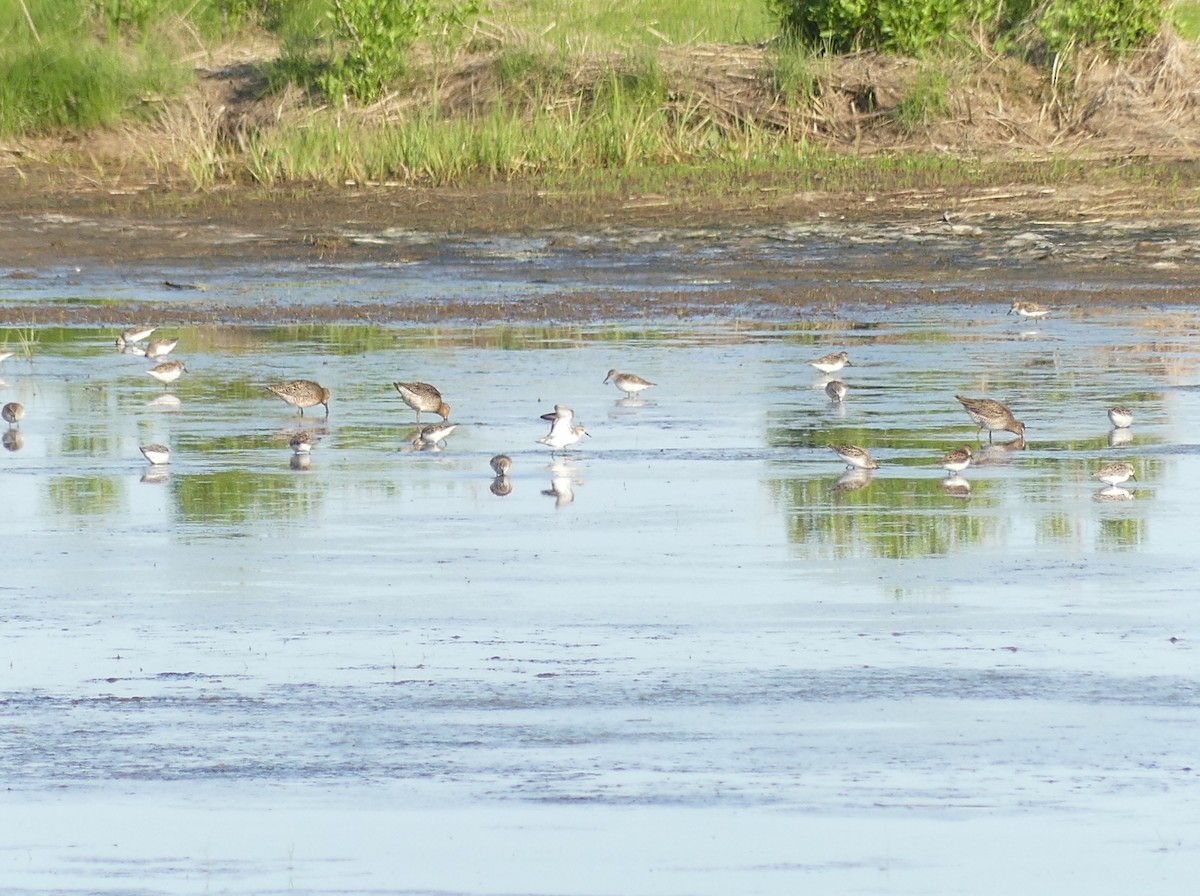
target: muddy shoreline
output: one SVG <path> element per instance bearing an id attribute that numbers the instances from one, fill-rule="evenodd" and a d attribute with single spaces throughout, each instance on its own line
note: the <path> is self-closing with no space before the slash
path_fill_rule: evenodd
<path id="1" fill-rule="evenodd" d="M 114 299 L 103 304 L 20 302 L 0 306 L 0 325 L 107 325 L 151 316 L 177 324 L 373 321 L 398 322 L 545 320 L 589 321 L 625 317 L 740 313 L 749 298 L 735 271 L 728 283 L 701 290 L 661 291 L 649 310 L 637 295 L 607 289 L 551 291 L 519 303 L 439 300 L 346 307 L 333 300 L 316 308 L 226 303 L 219 292 L 174 276 L 176 268 L 235 270 L 248 263 L 363 264 L 395 259 L 396 247 L 353 238 L 356 232 L 398 231 L 446 236 L 448 242 L 467 235 L 535 235 L 570 244 L 576 234 L 663 230 L 719 232 L 800 222 L 887 225 L 925 230 L 961 228 L 964 234 L 1026 228 L 1137 230 L 1147 243 L 1196 228 L 1200 219 L 1190 190 L 1144 190 L 1067 185 L 1057 188 L 1007 184 L 985 189 L 905 190 L 877 194 L 799 193 L 780 187 L 727 197 L 635 196 L 594 199 L 551 194 L 521 185 L 492 185 L 469 189 L 374 188 L 261 190 L 233 187 L 192 194 L 165 189 L 0 189 L 0 239 L 5 247 L 0 276 L 11 284 L 57 270 L 65 288 L 97 272 L 119 279 L 126 270 L 157 281 L 172 297 L 160 303 Z M 806 268 L 810 283 L 755 290 L 752 305 L 778 314 L 779 309 L 964 300 L 935 289 L 888 292 L 870 281 L 890 277 L 892 259 L 881 259 L 878 271 L 846 270 L 835 257 L 824 266 Z M 1177 304 L 1190 299 L 1190 290 L 1180 290 L 1179 253 L 1174 253 L 1160 275 L 1131 284 L 1106 284 L 1106 302 Z M 990 275 L 967 300 L 994 301 L 1005 285 Z M 1055 277 L 1076 276 L 1071 259 L 1058 259 Z M 1183 279 L 1190 279 L 1191 253 L 1185 253 Z M 764 271 L 753 262 L 746 274 L 760 277 Z"/>

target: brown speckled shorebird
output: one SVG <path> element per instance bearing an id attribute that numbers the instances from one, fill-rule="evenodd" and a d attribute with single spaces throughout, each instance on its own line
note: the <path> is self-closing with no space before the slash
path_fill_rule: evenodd
<path id="1" fill-rule="evenodd" d="M 976 399 L 960 396 L 956 396 L 970 417 L 977 424 L 980 434 L 985 427 L 989 433 L 989 443 L 991 443 L 993 431 L 1009 431 L 1023 439 L 1025 432 L 1025 425 L 1016 419 L 1008 407 L 994 400 L 983 398 Z"/>
<path id="2" fill-rule="evenodd" d="M 25 409 L 23 405 L 17 402 L 11 402 L 4 405 L 0 412 L 0 416 L 10 427 L 18 425 L 25 415 Z"/>
<path id="3" fill-rule="evenodd" d="M 433 386 L 427 383 L 419 382 L 394 382 L 393 384 L 403 400 L 408 406 L 416 411 L 416 422 L 419 423 L 420 413 L 424 411 L 438 414 L 443 421 L 448 420 L 450 413 L 450 407 L 443 400 L 440 392 Z"/>
<path id="4" fill-rule="evenodd" d="M 640 392 L 657 384 L 646 380 L 636 374 L 619 372 L 615 369 L 611 369 L 606 376 L 603 383 L 611 382 L 628 397 L 632 397 Z"/>
<path id="5" fill-rule="evenodd" d="M 313 407 L 319 404 L 325 406 L 325 417 L 329 415 L 330 391 L 314 381 L 308 380 L 296 380 L 267 386 L 267 389 L 289 404 L 300 409 L 302 417 L 306 408 Z"/>
<path id="6" fill-rule="evenodd" d="M 186 369 L 184 361 L 167 361 L 159 364 L 146 371 L 146 373 L 166 386 L 179 379 L 182 374 Z"/>

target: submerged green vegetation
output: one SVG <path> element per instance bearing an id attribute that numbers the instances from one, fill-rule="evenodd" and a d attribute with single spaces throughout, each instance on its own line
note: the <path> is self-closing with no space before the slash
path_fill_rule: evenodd
<path id="1" fill-rule="evenodd" d="M 825 87 L 836 52 L 869 48 L 916 58 L 905 86 L 885 110 L 870 91 L 855 99 L 857 113 L 881 116 L 901 139 L 952 116 L 951 90 L 974 59 L 990 66 L 999 53 L 1044 68 L 1048 83 L 1065 85 L 1072 55 L 1084 51 L 1123 55 L 1168 27 L 1167 10 L 1158 0 L 883 0 L 872 4 L 789 0 L 635 0 L 619 5 L 535 0 L 95 0 L 0 0 L 0 137 L 76 136 L 100 129 L 157 127 L 158 141 L 140 140 L 145 164 L 203 187 L 218 182 L 459 184 L 475 179 L 535 179 L 579 189 L 596 176 L 673 180 L 702 169 L 701 190 L 763 172 L 818 173 L 825 187 L 844 177 L 863 178 L 863 160 L 830 150 L 816 135 L 829 100 Z M 193 98 L 197 66 L 211 66 L 232 48 L 257 48 L 240 67 L 250 99 L 269 111 L 236 119 Z M 867 168 L 925 183 L 941 175 L 970 179 L 974 164 L 910 150 L 871 160 Z M 1195 22 L 1195 3 L 1174 4 L 1169 21 Z"/>

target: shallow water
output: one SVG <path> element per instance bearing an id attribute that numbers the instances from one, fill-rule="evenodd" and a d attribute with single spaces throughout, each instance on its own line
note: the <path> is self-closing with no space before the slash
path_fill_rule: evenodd
<path id="1" fill-rule="evenodd" d="M 0 453 L 6 574 L 0 586 L 0 774 L 0 889 L 15 892 L 798 893 L 986 893 L 1170 891 L 1200 870 L 1200 823 L 1195 816 L 1197 485 L 1197 308 L 1111 307 L 1070 292 L 1049 320 L 1031 323 L 965 298 L 813 315 L 614 319 L 590 325 L 188 326 L 172 329 L 189 372 L 168 391 L 146 376 L 146 359 L 114 351 L 112 329 L 40 328 L 31 354 L 0 363 L 0 401 L 22 401 L 28 415 Z M 1029 429 L 1019 451 L 1006 433 L 949 489 L 936 458 L 977 436 L 954 394 L 1005 399 Z M 390 385 L 397 378 L 435 381 L 460 424 L 441 451 L 412 451 L 413 416 Z M 623 240 L 587 239 L 611 287 L 653 293 L 685 272 L 628 264 Z M 113 284 L 86 272 L 68 289 L 48 277 L 6 283 L 1 300 L 104 301 Z M 584 271 L 534 264 L 522 284 L 506 243 L 502 278 L 466 264 L 484 296 L 558 280 L 597 285 Z M 318 379 L 333 391 L 332 413 L 299 416 L 262 387 L 299 376 Z M 555 402 L 572 406 L 592 436 L 557 458 L 535 443 Z M 846 403 L 831 404 L 809 360 L 842 347 L 851 353 Z M 866 445 L 882 466 L 868 480 L 849 478 L 829 444 Z M 1127 494 L 1105 494 L 1089 472 L 1120 458 L 1138 468 Z M 601 382 L 610 367 L 633 370 L 658 384 L 634 402 Z M 340 300 L 380 288 L 375 268 L 334 272 Z M 295 470 L 287 438 L 303 424 L 319 437 L 308 466 Z M 495 495 L 488 459 L 502 450 L 515 459 L 507 494 Z M 173 449 L 166 469 L 148 469 L 137 448 L 154 441 Z M 237 272 L 243 284 L 269 284 L 293 275 L 274 266 Z M 446 286 L 428 260 L 411 289 L 425 297 Z M 1105 417 L 1115 403 L 1135 412 L 1127 443 Z"/>

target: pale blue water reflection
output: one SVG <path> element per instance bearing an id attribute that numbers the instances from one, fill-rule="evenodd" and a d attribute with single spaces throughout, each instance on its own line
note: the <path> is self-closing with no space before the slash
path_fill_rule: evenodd
<path id="1" fill-rule="evenodd" d="M 1191 311 L 1099 312 L 1029 325 L 979 305 L 863 312 L 855 321 L 665 323 L 586 327 L 184 327 L 175 356 L 186 359 L 189 373 L 166 390 L 145 375 L 146 360 L 114 352 L 108 330 L 46 329 L 30 360 L 9 359 L 3 396 L 27 404 L 23 446 L 0 460 L 10 496 L 7 526 L 70 547 L 73 569 L 96 570 L 94 529 L 106 528 L 104 555 L 137 554 L 146 529 L 183 553 L 195 538 L 278 540 L 280 551 L 315 559 L 345 587 L 358 588 L 356 558 L 368 553 L 395 578 L 401 565 L 434 574 L 448 561 L 464 579 L 485 572 L 495 593 L 519 595 L 521 560 L 549 553 L 582 594 L 620 584 L 636 587 L 651 556 L 663 573 L 726 582 L 732 569 L 750 587 L 830 575 L 829 562 L 893 561 L 863 577 L 843 572 L 822 585 L 828 599 L 918 596 L 960 600 L 1010 579 L 1013 560 L 1050 550 L 1089 561 L 1070 573 L 1073 587 L 1104 579 L 1122 563 L 1135 562 L 1141 579 L 1192 568 L 1194 458 L 1183 421 L 1196 418 L 1196 353 L 1187 336 Z M 395 379 L 430 379 L 451 399 L 458 428 L 442 451 L 412 451 L 413 416 L 390 386 Z M 1024 445 L 1004 432 L 982 447 L 955 394 L 1001 397 L 1029 427 Z M 557 402 L 572 406 L 593 435 L 557 460 L 534 441 L 545 433 L 538 416 Z M 301 377 L 318 379 L 334 393 L 328 420 L 316 408 L 303 418 L 265 391 L 266 383 Z M 1106 501 L 1090 472 L 1115 457 L 1131 458 L 1139 472 L 1127 502 Z M 854 363 L 837 375 L 851 386 L 845 403 L 830 403 L 808 359 L 844 346 Z M 862 444 L 882 464 L 873 477 L 846 478 L 829 444 Z M 631 402 L 601 380 L 613 365 L 640 372 L 660 385 Z M 962 443 L 976 446 L 976 462 L 948 489 L 936 460 Z M 492 495 L 488 458 L 501 450 L 514 456 L 515 468 L 504 500 Z M 1119 403 L 1135 409 L 1128 443 L 1114 447 L 1106 408 Z M 145 477 L 138 444 L 170 444 L 172 464 Z M 318 439 L 310 461 L 293 465 L 287 440 L 303 426 Z M 30 588 L 46 574 L 32 563 L 20 570 Z M 186 590 L 193 582 L 186 561 L 171 586 Z"/>

